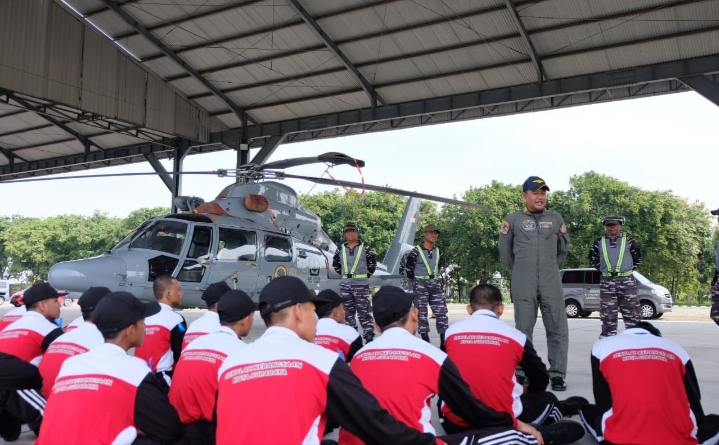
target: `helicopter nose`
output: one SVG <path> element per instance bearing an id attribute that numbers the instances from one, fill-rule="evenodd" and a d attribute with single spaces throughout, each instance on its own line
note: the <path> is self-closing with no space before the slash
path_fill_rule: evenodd
<path id="1" fill-rule="evenodd" d="M 126 275 L 127 269 L 125 262 L 119 258 L 111 256 L 101 256 L 92 258 L 57 263 L 50 269 L 49 273 L 48 280 L 53 287 L 69 291 L 79 292 L 83 292 L 94 286 L 101 286 L 109 288 L 113 292 L 118 290 L 120 282 Z"/>

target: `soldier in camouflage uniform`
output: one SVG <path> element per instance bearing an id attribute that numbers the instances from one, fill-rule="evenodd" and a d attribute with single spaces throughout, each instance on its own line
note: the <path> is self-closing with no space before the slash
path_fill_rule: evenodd
<path id="1" fill-rule="evenodd" d="M 712 303 L 710 313 L 710 317 L 713 321 L 719 325 L 719 242 L 717 248 L 717 253 L 715 261 L 715 270 L 711 285 Z M 719 215 L 719 209 L 715 210 L 711 210 L 711 214 L 716 216 Z"/>
<path id="2" fill-rule="evenodd" d="M 440 337 L 440 349 L 444 350 L 445 333 L 448 328 L 448 309 L 443 295 L 439 272 L 442 270 L 440 253 L 435 244 L 440 232 L 436 224 L 430 224 L 423 229 L 424 241 L 420 246 L 416 246 L 407 257 L 405 269 L 407 277 L 413 285 L 414 299 L 414 306 L 419 310 L 419 326 L 418 330 L 421 336 L 425 341 L 430 342 L 429 335 L 430 328 L 429 326 L 427 304 L 431 307 L 436 319 L 436 327 Z"/>
<path id="3" fill-rule="evenodd" d="M 336 250 L 333 260 L 333 267 L 343 278 L 340 284 L 340 293 L 345 311 L 345 320 L 347 325 L 357 330 L 356 314 L 363 331 L 363 337 L 367 343 L 374 339 L 374 323 L 370 301 L 369 280 L 376 268 L 376 258 L 370 246 L 359 242 L 359 229 L 356 224 L 351 222 L 346 224 L 343 229 L 343 235 L 347 242 Z"/>
<path id="4" fill-rule="evenodd" d="M 636 240 L 623 233 L 624 218 L 615 213 L 610 213 L 602 220 L 606 230 L 605 235 L 597 239 L 590 248 L 589 258 L 592 266 L 599 270 L 602 274 L 600 281 L 600 317 L 603 323 L 600 338 L 617 335 L 618 312 L 621 310 L 626 329 L 635 326 L 641 319 L 639 298 L 637 292 L 637 284 L 631 273 L 641 264 L 642 257 L 639 244 Z"/>

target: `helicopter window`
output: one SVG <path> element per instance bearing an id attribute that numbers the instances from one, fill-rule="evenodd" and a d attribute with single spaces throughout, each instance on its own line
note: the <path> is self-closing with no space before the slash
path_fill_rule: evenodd
<path id="1" fill-rule="evenodd" d="M 112 250 L 118 249 L 125 246 L 130 243 L 130 242 L 135 235 L 145 229 L 153 220 L 153 218 L 146 220 L 139 226 L 126 235 L 120 242 L 111 249 Z"/>
<path id="2" fill-rule="evenodd" d="M 140 236 L 130 244 L 130 248 L 136 248 L 162 251 L 172 255 L 179 255 L 182 249 L 183 244 L 187 231 L 187 223 L 162 219 L 156 221 L 145 229 Z"/>
<path id="3" fill-rule="evenodd" d="M 212 227 L 204 226 L 195 226 L 192 239 L 188 253 L 186 258 L 197 258 L 206 257 L 210 251 L 212 236 Z"/>
<path id="4" fill-rule="evenodd" d="M 264 256 L 266 261 L 275 262 L 288 262 L 292 260 L 291 245 L 289 238 L 275 235 L 265 235 L 265 245 Z"/>
<path id="5" fill-rule="evenodd" d="M 224 228 L 219 228 L 219 243 L 218 247 L 217 260 L 242 261 L 255 261 L 257 256 L 256 237 L 256 233 L 248 231 Z"/>

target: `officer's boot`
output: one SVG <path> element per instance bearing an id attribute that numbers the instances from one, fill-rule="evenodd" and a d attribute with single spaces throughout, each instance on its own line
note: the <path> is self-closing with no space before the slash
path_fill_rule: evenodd
<path id="1" fill-rule="evenodd" d="M 421 336 L 423 340 L 429 343 L 430 341 L 429 334 L 427 333 L 421 333 Z"/>
<path id="2" fill-rule="evenodd" d="M 440 339 L 440 349 L 444 352 L 446 352 L 445 341 L 445 335 L 446 334 L 442 333 L 440 335 L 439 333 Z"/>

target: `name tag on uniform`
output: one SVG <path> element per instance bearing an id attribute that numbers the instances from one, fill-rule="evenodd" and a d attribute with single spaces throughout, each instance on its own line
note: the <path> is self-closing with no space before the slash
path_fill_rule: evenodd
<path id="1" fill-rule="evenodd" d="M 539 222 L 539 228 L 542 229 L 552 229 L 553 227 L 553 223 L 550 221 L 546 221 L 548 222 Z"/>

